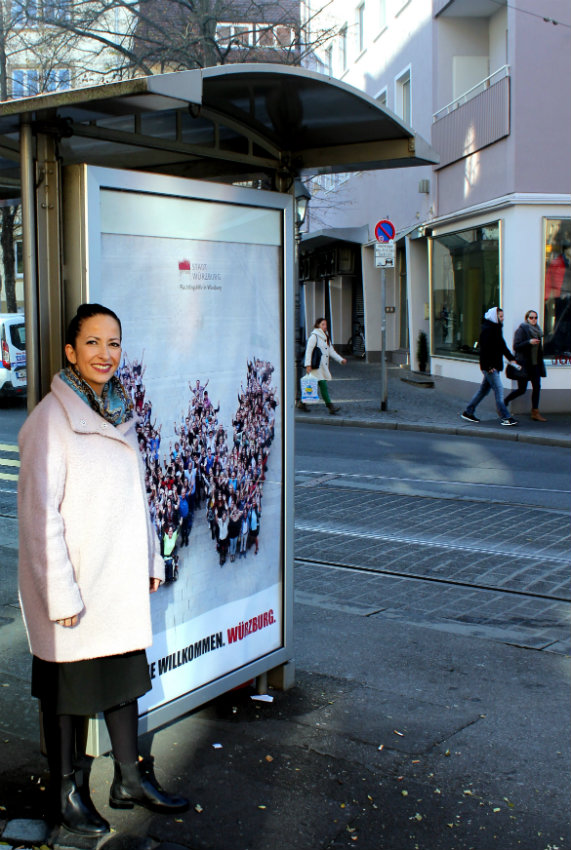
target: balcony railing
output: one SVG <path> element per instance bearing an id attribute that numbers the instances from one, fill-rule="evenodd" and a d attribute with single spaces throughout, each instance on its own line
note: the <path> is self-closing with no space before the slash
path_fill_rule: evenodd
<path id="1" fill-rule="evenodd" d="M 510 75 L 510 65 L 503 65 L 486 78 L 478 83 L 435 113 L 433 116 L 433 122 L 437 121 L 449 114 L 493 85 L 500 80 Z"/>
<path id="2" fill-rule="evenodd" d="M 437 170 L 474 153 L 508 136 L 510 132 L 510 79 L 508 74 L 509 66 L 505 66 L 435 114 L 432 129 L 432 146 L 439 152 L 440 160 Z"/>

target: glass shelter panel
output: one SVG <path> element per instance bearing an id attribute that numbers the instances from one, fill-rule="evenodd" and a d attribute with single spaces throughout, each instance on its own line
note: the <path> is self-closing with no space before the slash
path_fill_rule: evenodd
<path id="1" fill-rule="evenodd" d="M 476 357 L 482 316 L 489 308 L 500 303 L 500 226 L 498 222 L 433 237 L 431 241 L 432 354 L 463 358 Z"/>

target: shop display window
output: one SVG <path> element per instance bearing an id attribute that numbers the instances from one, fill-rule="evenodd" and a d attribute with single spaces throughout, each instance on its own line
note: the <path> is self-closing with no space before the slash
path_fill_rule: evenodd
<path id="1" fill-rule="evenodd" d="M 545 265 L 544 288 L 544 313 L 543 324 L 545 353 L 553 360 L 571 364 L 571 219 L 545 219 Z"/>
<path id="2" fill-rule="evenodd" d="M 478 342 L 483 314 L 491 307 L 500 304 L 501 281 L 500 276 L 500 222 L 493 222 L 477 227 L 435 236 L 430 239 L 430 251 L 432 346 L 432 355 L 469 359 L 478 357 Z"/>

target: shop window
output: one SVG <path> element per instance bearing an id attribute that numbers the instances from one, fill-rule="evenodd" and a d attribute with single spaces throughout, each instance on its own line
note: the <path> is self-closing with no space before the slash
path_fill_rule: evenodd
<path id="1" fill-rule="evenodd" d="M 430 264 L 432 308 L 432 354 L 464 358 L 478 358 L 478 342 L 483 315 L 490 307 L 500 305 L 500 228 L 499 221 L 474 228 L 436 236 L 431 239 Z"/>
<path id="2" fill-rule="evenodd" d="M 544 295 L 544 320 L 543 324 L 545 353 L 554 358 L 564 358 L 566 362 L 570 362 L 571 356 L 571 219 L 547 219 L 545 231 L 545 272 Z"/>

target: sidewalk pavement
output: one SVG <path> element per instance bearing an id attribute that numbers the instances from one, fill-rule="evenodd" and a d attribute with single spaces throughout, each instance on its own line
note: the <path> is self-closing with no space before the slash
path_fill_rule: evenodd
<path id="1" fill-rule="evenodd" d="M 531 443 L 567 447 L 571 447 L 571 406 L 568 414 L 545 414 L 546 423 L 530 420 L 530 388 L 522 403 L 519 398 L 516 403 L 522 405 L 525 412 L 514 412 L 513 416 L 518 422 L 518 426 L 501 426 L 495 407 L 493 392 L 480 404 L 476 412 L 481 421 L 473 425 L 459 417 L 469 401 L 469 396 L 462 395 L 450 388 L 450 383 L 436 376 L 413 373 L 407 368 L 395 366 L 387 367 L 387 410 L 381 411 L 381 364 L 367 364 L 359 359 L 349 358 L 346 365 L 332 364 L 333 381 L 328 385 L 332 402 L 342 408 L 337 416 L 331 416 L 322 403 L 306 406 L 306 411 L 296 410 L 296 421 L 323 424 L 429 431 L 450 434 L 514 440 Z"/>
<path id="2" fill-rule="evenodd" d="M 157 777 L 165 788 L 190 797 L 190 811 L 174 816 L 154 815 L 144 810 L 116 811 L 106 805 L 113 768 L 109 757 L 95 760 L 90 784 L 97 809 L 110 821 L 114 832 L 99 846 L 109 850 L 342 850 L 567 850 L 571 844 L 569 825 L 569 659 L 549 652 L 535 652 L 502 643 L 344 611 L 296 604 L 296 687 L 284 692 L 269 690 L 274 702 L 261 702 L 251 688 L 237 690 L 141 739 L 142 752 L 153 751 Z M 45 806 L 45 774 L 40 773 L 37 741 L 19 740 L 17 730 L 2 733 L 1 802 L 0 840 L 17 847 L 94 848 L 97 844 L 61 831 L 50 834 L 39 818 Z"/>

